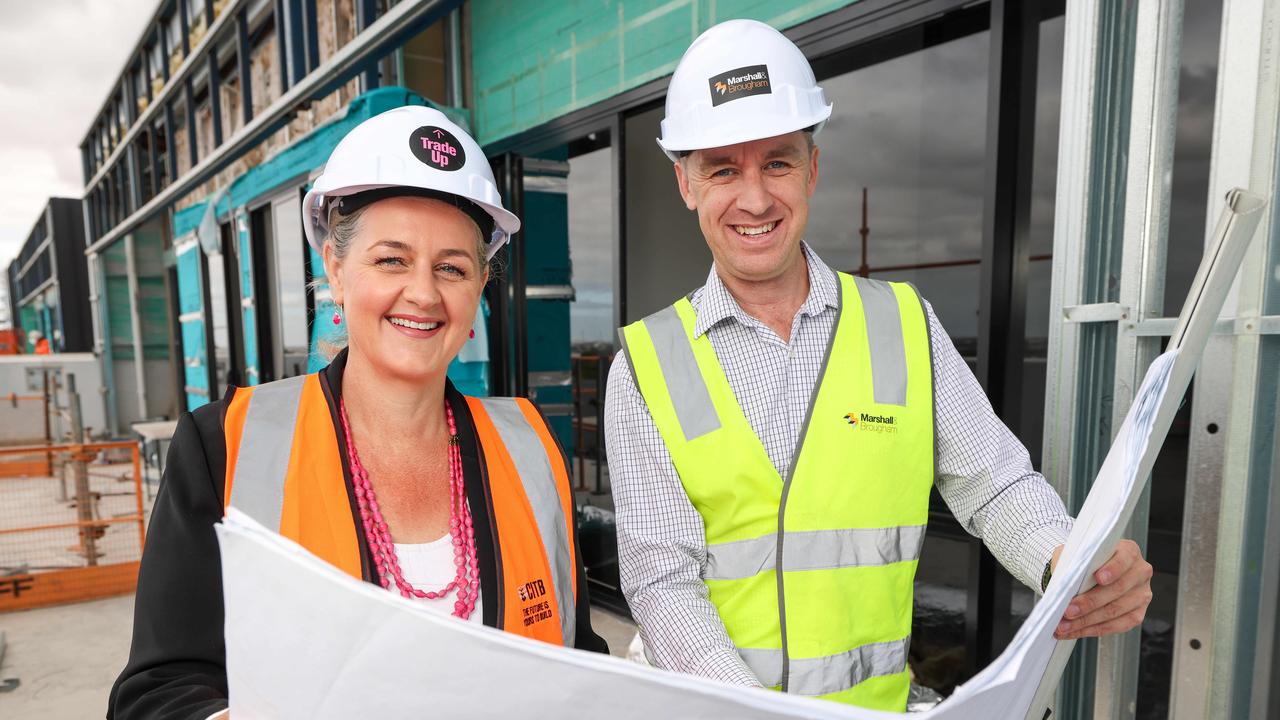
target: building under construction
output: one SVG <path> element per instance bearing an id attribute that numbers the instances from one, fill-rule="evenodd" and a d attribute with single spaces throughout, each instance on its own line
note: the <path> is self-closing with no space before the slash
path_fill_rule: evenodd
<path id="1" fill-rule="evenodd" d="M 619 328 L 704 283 L 712 262 L 694 215 L 680 202 L 669 162 L 655 145 L 669 75 L 693 38 L 722 19 L 750 16 L 780 28 L 806 53 L 835 111 L 819 137 L 822 182 L 811 202 L 807 241 L 833 267 L 882 279 L 911 281 L 930 302 L 1000 414 L 1072 509 L 1078 510 L 1147 366 L 1169 336 L 1228 188 L 1248 187 L 1272 200 L 1202 367 L 1168 439 L 1131 530 L 1155 568 L 1155 599 L 1141 632 L 1080 644 L 1059 693 L 1058 717 L 1268 717 L 1280 709 L 1280 464 L 1276 417 L 1280 360 L 1280 224 L 1275 217 L 1280 68 L 1268 60 L 1280 22 L 1276 4 L 1225 0 L 1202 3 L 922 0 L 504 2 L 492 0 L 163 0 L 84 136 L 83 254 L 93 353 L 101 367 L 100 388 L 80 386 L 105 438 L 127 437 L 138 422 L 173 419 L 238 387 L 303 374 L 322 366 L 332 311 L 321 264 L 302 236 L 300 200 L 344 132 L 370 116 L 407 103 L 437 106 L 473 133 L 493 163 L 505 200 L 525 222 L 502 259 L 507 270 L 486 290 L 487 347 L 458 359 L 450 373 L 467 392 L 529 396 L 549 417 L 573 463 L 582 515 L 583 552 L 595 600 L 626 611 L 618 586 L 602 428 L 604 384 Z M 935 493 L 919 575 L 912 666 L 918 679 L 945 694 L 997 655 L 1035 602 L 955 520 Z M 27 299 L 26 277 L 9 270 L 13 298 Z"/>

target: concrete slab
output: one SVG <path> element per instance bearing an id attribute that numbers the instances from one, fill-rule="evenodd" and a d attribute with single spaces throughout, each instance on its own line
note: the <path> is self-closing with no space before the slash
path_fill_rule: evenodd
<path id="1" fill-rule="evenodd" d="M 5 632 L 8 646 L 0 672 L 0 680 L 16 677 L 21 683 L 14 691 L 0 694 L 0 718 L 47 718 L 51 720 L 97 718 L 105 716 L 110 687 L 126 662 L 131 638 L 134 597 L 129 595 L 85 603 L 9 613 L 0 615 L 0 629 Z"/>

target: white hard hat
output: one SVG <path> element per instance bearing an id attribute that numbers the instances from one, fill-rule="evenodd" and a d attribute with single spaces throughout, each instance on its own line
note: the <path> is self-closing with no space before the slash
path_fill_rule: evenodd
<path id="1" fill-rule="evenodd" d="M 520 219 L 505 209 L 488 161 L 476 141 L 438 110 L 423 106 L 402 106 L 374 116 L 353 128 L 334 148 L 323 171 L 306 194 L 302 206 L 304 230 L 309 244 L 320 253 L 326 235 L 328 210 L 332 204 L 361 193 L 361 198 L 352 198 L 355 207 L 376 199 L 398 195 L 419 195 L 449 200 L 473 217 L 482 228 L 493 227 L 487 242 L 486 260 L 492 257 L 520 227 Z M 378 189 L 386 192 L 364 194 Z"/>
<path id="2" fill-rule="evenodd" d="M 724 146 L 777 136 L 811 127 L 816 133 L 830 116 L 832 110 L 803 53 L 779 31 L 761 22 L 741 19 L 725 21 L 708 29 L 694 41 L 678 63 L 669 85 L 658 144 L 674 162 L 681 152 Z"/>

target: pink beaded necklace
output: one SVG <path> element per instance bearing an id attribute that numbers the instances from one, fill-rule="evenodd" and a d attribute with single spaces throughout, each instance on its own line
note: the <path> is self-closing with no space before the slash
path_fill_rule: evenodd
<path id="1" fill-rule="evenodd" d="M 446 400 L 445 407 L 450 438 L 448 449 L 450 473 L 450 528 L 456 568 L 455 579 L 438 591 L 424 591 L 413 587 L 402 575 L 392 539 L 365 469 L 359 459 L 350 428 L 344 400 L 340 400 L 340 410 L 357 502 L 366 539 L 374 557 L 374 564 L 382 586 L 388 589 L 393 579 L 403 597 L 437 599 L 446 597 L 456 589 L 458 598 L 454 604 L 454 615 L 463 619 L 468 619 L 474 610 L 479 591 L 477 559 L 472 519 L 466 497 L 457 432 L 453 412 Z"/>

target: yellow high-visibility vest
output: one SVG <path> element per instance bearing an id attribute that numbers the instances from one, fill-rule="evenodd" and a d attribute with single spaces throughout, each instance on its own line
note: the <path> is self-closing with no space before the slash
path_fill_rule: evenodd
<path id="1" fill-rule="evenodd" d="M 787 478 L 780 477 L 737 401 L 707 335 L 695 335 L 696 313 L 687 298 L 619 332 L 634 376 L 689 497 L 704 519 L 708 556 L 702 579 L 740 655 L 764 685 L 789 692 L 881 710 L 904 711 L 909 687 L 907 659 L 912 624 L 913 582 L 923 541 L 934 470 L 933 380 L 929 330 L 922 301 L 912 286 L 839 275 L 841 308 Z"/>

